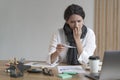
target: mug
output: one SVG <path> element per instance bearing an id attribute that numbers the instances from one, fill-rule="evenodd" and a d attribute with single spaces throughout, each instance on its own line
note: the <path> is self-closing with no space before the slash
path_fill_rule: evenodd
<path id="1" fill-rule="evenodd" d="M 100 61 L 99 56 L 90 56 L 89 59 L 90 72 L 93 73 L 98 73 L 99 71 L 99 63 Z"/>

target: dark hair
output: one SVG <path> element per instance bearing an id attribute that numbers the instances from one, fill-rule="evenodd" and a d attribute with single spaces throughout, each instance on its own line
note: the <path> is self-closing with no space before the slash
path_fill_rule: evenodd
<path id="1" fill-rule="evenodd" d="M 82 7 L 78 5 L 74 4 L 70 4 L 72 5 L 69 5 L 66 9 L 64 13 L 64 19 L 67 21 L 71 15 L 75 14 L 80 15 L 84 20 L 85 16 L 85 13 Z"/>

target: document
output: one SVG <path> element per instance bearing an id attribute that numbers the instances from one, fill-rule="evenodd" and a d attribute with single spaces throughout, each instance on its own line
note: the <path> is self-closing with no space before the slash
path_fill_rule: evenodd
<path id="1" fill-rule="evenodd" d="M 58 73 L 71 72 L 81 73 L 85 73 L 85 70 L 81 67 L 83 66 L 78 65 L 80 66 L 57 66 L 58 70 Z"/>
<path id="2" fill-rule="evenodd" d="M 32 67 L 54 67 L 59 64 L 55 63 L 57 64 L 50 64 L 43 62 L 27 62 L 29 63 L 25 63 L 24 65 L 28 65 Z"/>

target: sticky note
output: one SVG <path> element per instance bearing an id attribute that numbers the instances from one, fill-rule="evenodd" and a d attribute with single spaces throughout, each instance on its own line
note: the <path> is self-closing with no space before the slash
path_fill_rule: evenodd
<path id="1" fill-rule="evenodd" d="M 74 75 L 78 73 L 76 72 L 63 72 L 63 74 L 67 74 Z"/>
<path id="2" fill-rule="evenodd" d="M 72 78 L 72 75 L 66 74 L 58 74 L 58 77 L 63 78 L 61 79 Z"/>

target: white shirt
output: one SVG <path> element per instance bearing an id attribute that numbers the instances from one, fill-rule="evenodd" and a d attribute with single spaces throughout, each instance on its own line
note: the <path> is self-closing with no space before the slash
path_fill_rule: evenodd
<path id="1" fill-rule="evenodd" d="M 78 60 L 81 64 L 84 63 L 88 63 L 89 59 L 90 58 L 88 57 L 93 55 L 96 48 L 96 44 L 95 35 L 93 31 L 91 31 L 93 30 L 87 27 L 87 33 L 85 37 L 86 38 L 81 39 L 82 44 L 83 48 L 83 52 L 81 54 L 78 58 Z M 61 44 L 59 43 L 64 44 L 68 44 L 67 39 L 62 28 L 60 29 L 58 29 L 57 33 L 54 33 L 52 38 L 52 42 L 51 40 L 49 48 L 49 53 L 47 61 L 50 65 L 51 63 L 51 59 L 50 58 L 51 54 L 55 52 L 56 50 L 56 48 L 57 44 Z M 53 64 L 57 62 L 66 62 L 66 56 L 68 48 L 64 48 L 66 49 L 62 52 L 60 54 L 57 58 L 55 62 Z"/>

